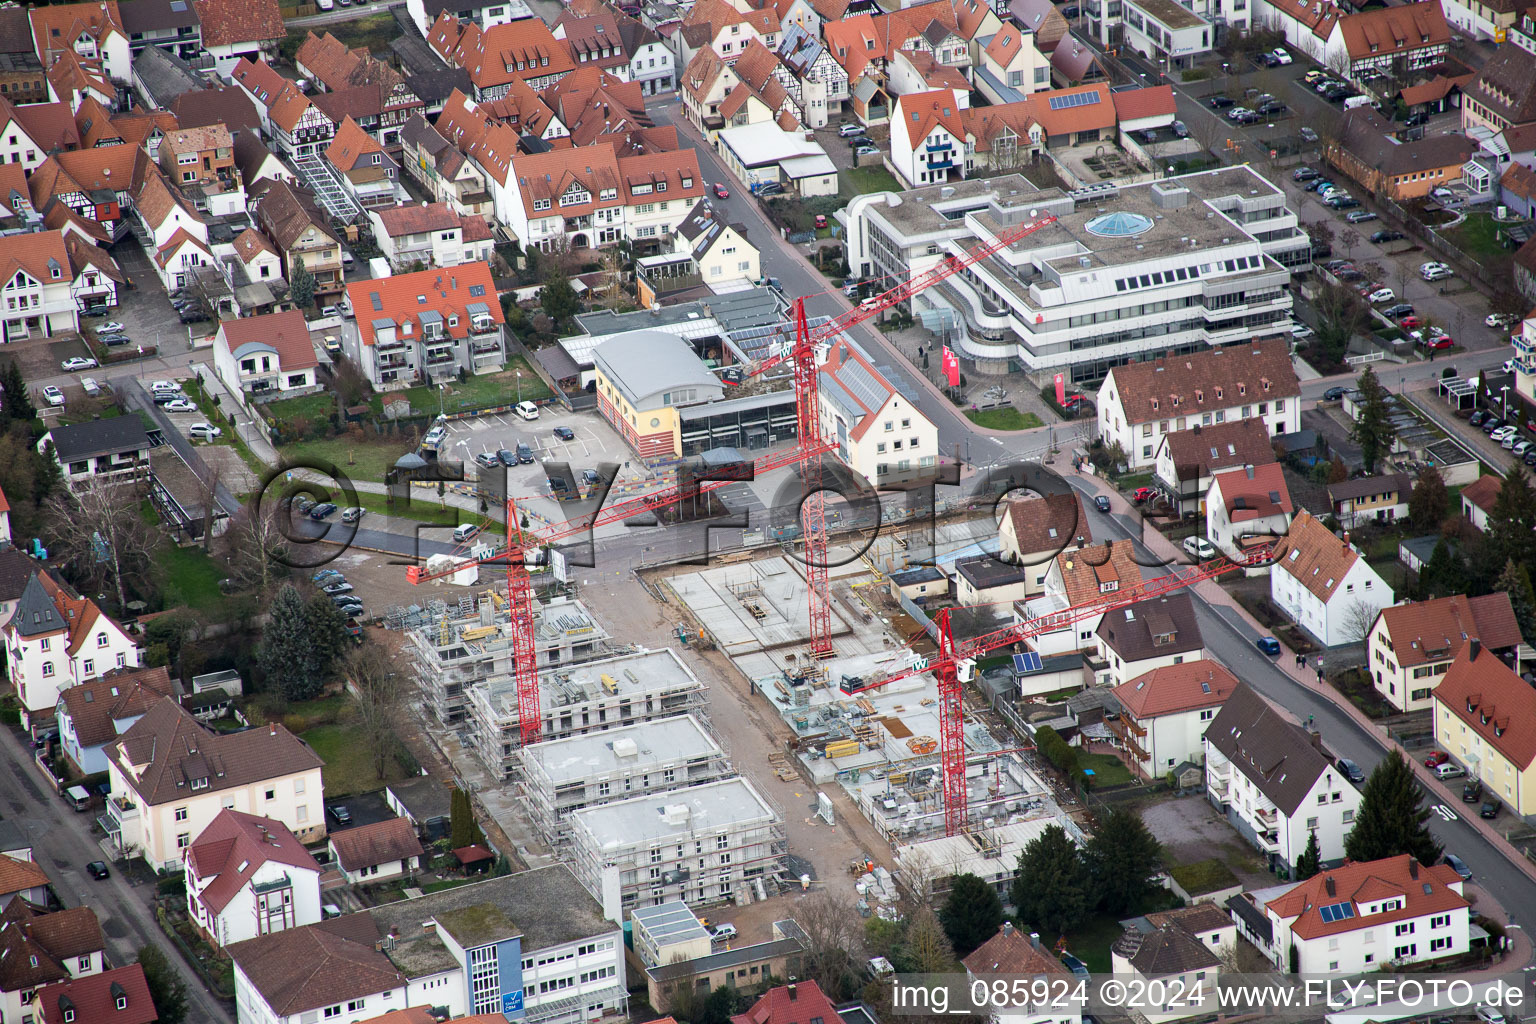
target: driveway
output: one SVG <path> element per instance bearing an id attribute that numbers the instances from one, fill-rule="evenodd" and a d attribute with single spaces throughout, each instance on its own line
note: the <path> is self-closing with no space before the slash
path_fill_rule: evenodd
<path id="1" fill-rule="evenodd" d="M 1263 869 L 1263 857 L 1256 849 L 1244 841 L 1237 831 L 1221 817 L 1204 797 L 1167 798 L 1140 809 L 1141 819 L 1162 845 L 1166 862 L 1187 864 L 1214 858 L 1222 861 L 1247 888 L 1262 888 L 1276 883 L 1276 877 Z"/>
<path id="2" fill-rule="evenodd" d="M 118 262 L 133 286 L 119 290 L 119 304 L 104 317 L 86 321 L 93 327 L 107 320 L 114 320 L 124 324 L 124 332 L 130 339 L 129 348 L 140 345 L 157 347 L 161 355 L 177 355 L 191 350 L 187 327 L 181 323 L 146 253 L 137 240 L 130 235 L 111 249 L 111 254 Z"/>

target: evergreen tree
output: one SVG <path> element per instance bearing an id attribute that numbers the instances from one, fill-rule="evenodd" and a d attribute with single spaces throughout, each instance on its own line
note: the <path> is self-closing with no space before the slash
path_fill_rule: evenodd
<path id="1" fill-rule="evenodd" d="M 1435 467 L 1427 466 L 1418 476 L 1408 502 L 1411 522 L 1415 529 L 1422 530 L 1437 529 L 1445 518 L 1448 499 L 1448 492 L 1442 477 Z"/>
<path id="2" fill-rule="evenodd" d="M 10 359 L 0 377 L 0 393 L 3 393 L 3 402 L 0 402 L 0 413 L 11 420 L 29 421 L 36 416 L 36 410 L 27 391 L 26 383 L 16 361 Z"/>
<path id="3" fill-rule="evenodd" d="M 347 631 L 347 618 L 330 598 L 323 594 L 315 594 L 308 602 L 306 608 L 306 619 L 310 639 L 319 669 L 321 684 L 330 677 L 334 668 L 347 649 L 352 640 Z"/>
<path id="4" fill-rule="evenodd" d="M 455 788 L 451 796 L 450 809 L 450 849 L 458 849 L 484 843 L 484 836 L 474 816 L 469 795 L 461 789 Z"/>
<path id="5" fill-rule="evenodd" d="M 1395 435 L 1395 429 L 1392 424 L 1387 391 L 1380 383 L 1372 368 L 1367 366 L 1357 381 L 1357 387 L 1361 394 L 1359 399 L 1360 413 L 1352 429 L 1352 438 L 1360 444 L 1366 472 L 1373 473 L 1378 460 L 1390 452 Z"/>
<path id="6" fill-rule="evenodd" d="M 159 1024 L 182 1024 L 188 1014 L 188 1002 L 185 984 L 168 957 L 157 945 L 147 945 L 138 951 L 138 963 L 143 971 Z"/>
<path id="7" fill-rule="evenodd" d="M 1109 813 L 1088 844 L 1086 857 L 1100 907 L 1114 914 L 1129 913 L 1139 908 L 1154 887 L 1150 879 L 1157 870 L 1160 858 L 1160 846 L 1137 814 L 1117 807 Z"/>
<path id="8" fill-rule="evenodd" d="M 1493 589 L 1495 593 L 1508 594 L 1522 637 L 1528 641 L 1536 635 L 1536 593 L 1533 588 L 1528 569 L 1525 565 L 1516 565 L 1513 561 L 1506 563 L 1503 571 L 1495 582 Z"/>
<path id="9" fill-rule="evenodd" d="M 1432 811 L 1422 805 L 1422 795 L 1411 769 L 1398 749 L 1394 748 L 1372 773 L 1365 785 L 1353 827 L 1345 840 L 1345 854 L 1353 861 L 1370 861 L 1410 853 L 1422 864 L 1429 865 L 1438 861 L 1442 850 L 1429 834 L 1425 824 Z"/>
<path id="10" fill-rule="evenodd" d="M 1467 592 L 1468 588 L 1467 567 L 1460 555 L 1452 551 L 1448 542 L 1443 538 L 1438 541 L 1430 559 L 1420 574 L 1418 591 L 1421 600 Z"/>
<path id="11" fill-rule="evenodd" d="M 1303 881 L 1312 877 L 1320 871 L 1320 851 L 1316 831 L 1310 831 L 1306 847 L 1294 865 L 1295 879 L 1299 881 Z"/>
<path id="12" fill-rule="evenodd" d="M 1479 562 L 1481 567 L 1480 582 L 1489 586 L 1508 562 L 1528 566 L 1536 556 L 1536 509 L 1536 494 L 1522 464 L 1516 464 L 1504 481 L 1490 516 Z"/>
<path id="13" fill-rule="evenodd" d="M 1019 855 L 1015 877 L 1010 890 L 1010 899 L 1022 921 L 1038 931 L 1062 934 L 1071 930 L 1087 916 L 1094 902 L 1090 894 L 1091 880 L 1080 850 L 1061 827 L 1053 824 L 1044 829 Z"/>
<path id="14" fill-rule="evenodd" d="M 269 618 L 257 650 L 257 660 L 267 678 L 289 701 L 309 700 L 319 693 L 323 686 L 321 658 L 309 637 L 309 612 L 293 584 L 285 584 L 278 591 L 269 610 Z"/>
<path id="15" fill-rule="evenodd" d="M 948 897 L 940 913 L 940 920 L 956 954 L 963 958 L 996 934 L 1004 919 L 1003 907 L 995 889 L 989 884 L 975 875 L 967 873 L 953 877 Z"/>
<path id="16" fill-rule="evenodd" d="M 939 920 L 930 907 L 925 905 L 918 908 L 908 924 L 905 947 L 909 964 L 912 970 L 919 973 L 940 973 L 956 971 L 958 965 L 954 951 Z"/>
<path id="17" fill-rule="evenodd" d="M 557 328 L 575 314 L 578 302 L 576 294 L 569 280 L 563 271 L 555 269 L 546 278 L 540 293 L 541 308 L 554 321 Z"/>
<path id="18" fill-rule="evenodd" d="M 289 284 L 289 297 L 291 302 L 301 310 L 313 306 L 317 281 L 314 276 L 304 264 L 303 259 L 295 260 L 297 264 Z"/>

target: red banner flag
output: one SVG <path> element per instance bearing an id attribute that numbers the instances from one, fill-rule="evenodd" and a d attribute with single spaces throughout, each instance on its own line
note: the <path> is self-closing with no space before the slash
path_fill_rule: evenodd
<path id="1" fill-rule="evenodd" d="M 1054 378 L 1057 406 L 1065 407 L 1065 382 L 1063 373 L 1057 373 Z"/>
<path id="2" fill-rule="evenodd" d="M 957 357 L 950 347 L 946 345 L 943 349 L 941 364 L 943 371 L 950 386 L 959 387 L 960 370 Z"/>

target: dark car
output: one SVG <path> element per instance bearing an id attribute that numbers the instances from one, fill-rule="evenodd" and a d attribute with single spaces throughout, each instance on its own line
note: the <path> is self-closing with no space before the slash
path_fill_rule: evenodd
<path id="1" fill-rule="evenodd" d="M 1109 513 L 1111 510 L 1111 504 L 1109 499 L 1105 496 L 1099 495 L 1094 498 L 1095 507 L 1102 513 Z"/>
<path id="2" fill-rule="evenodd" d="M 574 440 L 576 435 L 571 428 L 564 426 L 558 426 L 553 428 L 553 432 L 555 437 L 563 441 L 570 441 Z"/>
<path id="3" fill-rule="evenodd" d="M 1369 239 L 1374 243 L 1385 243 L 1404 239 L 1405 235 L 1401 232 L 1393 230 L 1381 230 L 1373 233 Z"/>
<path id="4" fill-rule="evenodd" d="M 1365 782 L 1365 775 L 1358 765 L 1353 760 L 1346 758 L 1339 758 L 1336 763 L 1338 768 L 1352 783 L 1361 784 Z"/>
<path id="5" fill-rule="evenodd" d="M 1536 467 L 1536 446 L 1526 451 L 1522 459 L 1525 465 Z"/>
<path id="6" fill-rule="evenodd" d="M 1306 182 L 1314 180 L 1320 176 L 1319 172 L 1309 167 L 1302 167 L 1293 172 L 1292 177 L 1295 182 Z"/>
<path id="7" fill-rule="evenodd" d="M 1478 802 L 1482 798 L 1483 789 L 1482 782 L 1475 780 L 1470 780 L 1463 786 L 1462 798 L 1463 802 L 1470 803 Z"/>
<path id="8" fill-rule="evenodd" d="M 1069 5 L 1062 8 L 1062 16 L 1068 19 L 1074 19 L 1078 17 L 1080 12 L 1079 7 L 1075 5 Z"/>
<path id="9" fill-rule="evenodd" d="M 210 318 L 207 312 L 197 309 L 182 312 L 179 316 L 179 320 L 184 324 L 207 322 Z"/>
<path id="10" fill-rule="evenodd" d="M 352 819 L 350 812 L 346 806 L 337 804 L 339 805 L 331 805 L 327 810 L 337 823 L 345 825 L 350 823 Z"/>
<path id="11" fill-rule="evenodd" d="M 350 583 L 343 581 L 327 584 L 322 588 L 325 593 L 332 596 L 342 594 L 351 593 L 354 588 Z"/>
<path id="12" fill-rule="evenodd" d="M 1217 110 L 1230 108 L 1235 105 L 1235 101 L 1228 97 L 1222 96 L 1217 96 L 1211 98 L 1208 102 L 1209 108 Z"/>
<path id="13" fill-rule="evenodd" d="M 595 486 L 600 482 L 600 476 L 596 470 L 590 469 L 582 470 L 582 479 L 584 484 L 590 487 Z"/>
<path id="14" fill-rule="evenodd" d="M 298 514 L 303 515 L 308 513 L 317 503 L 311 498 L 301 496 L 293 500 L 293 508 Z"/>
<path id="15" fill-rule="evenodd" d="M 100 880 L 108 878 L 110 874 L 109 869 L 106 863 L 102 861 L 94 861 L 87 864 L 85 868 L 87 872 L 93 879 Z"/>
<path id="16" fill-rule="evenodd" d="M 349 614 L 356 614 L 363 609 L 363 601 L 353 595 L 333 595 L 330 599 L 337 608 Z"/>
<path id="17" fill-rule="evenodd" d="M 1408 303 L 1398 303 L 1383 310 L 1383 315 L 1395 319 L 1414 314 L 1414 307 Z"/>
<path id="18" fill-rule="evenodd" d="M 1329 402 L 1341 400 L 1351 389 L 1346 386 L 1335 386 L 1326 390 L 1322 397 L 1324 401 L 1329 401 Z"/>
<path id="19" fill-rule="evenodd" d="M 1257 109 L 1257 113 L 1262 116 L 1269 116 L 1285 112 L 1289 108 L 1282 102 L 1276 101 L 1272 101 L 1262 105 Z"/>
<path id="20" fill-rule="evenodd" d="M 1480 427 L 1489 414 L 1483 410 L 1478 410 L 1473 412 L 1468 421 L 1470 427 Z"/>
<path id="21" fill-rule="evenodd" d="M 1490 434 L 1505 425 L 1504 419 L 1491 414 L 1482 424 L 1481 428 L 1485 434 Z"/>
<path id="22" fill-rule="evenodd" d="M 1335 210 L 1342 210 L 1354 208 L 1360 206 L 1360 202 L 1352 197 L 1345 196 L 1337 199 L 1331 198 L 1324 203 Z"/>
<path id="23" fill-rule="evenodd" d="M 873 140 L 866 135 L 860 135 L 850 138 L 848 141 L 851 148 L 856 149 L 863 146 L 868 146 L 873 147 Z"/>
<path id="24" fill-rule="evenodd" d="M 1429 120 L 1429 115 L 1425 112 L 1417 112 L 1408 116 L 1404 121 L 1405 127 L 1413 127 L 1426 124 Z"/>
<path id="25" fill-rule="evenodd" d="M 1497 817 L 1502 808 L 1501 802 L 1494 798 L 1490 798 L 1482 803 L 1480 810 L 1480 817 L 1484 819 L 1492 819 Z"/>
<path id="26" fill-rule="evenodd" d="M 319 521 L 323 520 L 334 514 L 338 511 L 338 507 L 335 503 L 326 502 L 317 505 L 309 511 L 308 515 L 311 519 Z"/>
<path id="27" fill-rule="evenodd" d="M 1336 276 L 1342 281 L 1351 282 L 1356 282 L 1365 280 L 1365 274 L 1358 270 L 1351 268 L 1338 272 Z"/>
<path id="28" fill-rule="evenodd" d="M 1278 656 L 1281 651 L 1281 646 L 1276 638 L 1269 636 L 1261 637 L 1256 640 L 1256 646 L 1258 650 L 1267 655 L 1274 656 Z"/>
<path id="29" fill-rule="evenodd" d="M 516 446 L 516 462 L 520 464 L 532 464 L 534 461 L 534 455 L 530 446 L 524 442 L 519 442 Z"/>
<path id="30" fill-rule="evenodd" d="M 510 450 L 503 448 L 498 450 L 495 456 L 502 466 L 510 468 L 518 464 L 518 460 L 515 454 Z"/>

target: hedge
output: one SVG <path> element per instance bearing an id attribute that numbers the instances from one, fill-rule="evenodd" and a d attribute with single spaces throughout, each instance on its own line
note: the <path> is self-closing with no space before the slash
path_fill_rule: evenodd
<path id="1" fill-rule="evenodd" d="M 1045 756 L 1050 763 L 1069 778 L 1075 786 L 1086 788 L 1090 785 L 1088 777 L 1079 766 L 1075 750 L 1065 742 L 1056 730 L 1049 726 L 1042 726 L 1036 733 L 1036 745 L 1041 754 Z"/>

